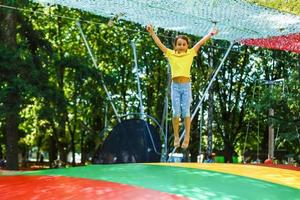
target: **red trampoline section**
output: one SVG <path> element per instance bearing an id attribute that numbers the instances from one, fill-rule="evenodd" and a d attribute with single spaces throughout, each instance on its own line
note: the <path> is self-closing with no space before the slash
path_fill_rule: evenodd
<path id="1" fill-rule="evenodd" d="M 258 46 L 266 48 L 282 50 L 290 51 L 295 52 L 300 54 L 300 33 L 296 33 L 298 34 L 292 34 L 288 35 L 278 36 L 267 38 L 253 39 L 249 39 L 241 40 L 240 43 L 250 46 Z"/>
<path id="2" fill-rule="evenodd" d="M 183 200 L 188 198 L 149 189 L 106 181 L 94 180 L 80 178 L 76 178 L 60 176 L 0 176 L 0 180 L 1 200 L 42 199 L 108 199 L 112 200 L 123 199 L 149 199 L 174 200 Z"/>

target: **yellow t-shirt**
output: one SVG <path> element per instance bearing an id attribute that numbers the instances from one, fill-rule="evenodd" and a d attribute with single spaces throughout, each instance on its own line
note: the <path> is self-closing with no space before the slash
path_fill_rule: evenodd
<path id="1" fill-rule="evenodd" d="M 190 76 L 190 71 L 193 60 L 194 57 L 198 55 L 197 54 L 193 48 L 192 49 L 188 49 L 186 53 L 181 53 L 179 54 L 174 52 L 176 51 L 169 49 L 165 52 L 165 57 L 169 59 L 168 60 L 171 66 L 171 70 L 172 78 L 180 76 L 187 77 L 189 78 Z"/>

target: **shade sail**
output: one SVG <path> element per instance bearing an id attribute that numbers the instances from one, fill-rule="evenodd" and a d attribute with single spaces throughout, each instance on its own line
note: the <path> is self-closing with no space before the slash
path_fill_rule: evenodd
<path id="1" fill-rule="evenodd" d="M 292 51 L 298 52 L 299 48 L 295 45 L 283 47 L 281 46 L 293 44 L 294 40 L 290 37 L 284 37 L 284 36 L 296 34 L 300 33 L 300 16 L 284 13 L 240 0 L 148 0 L 32 0 L 44 4 L 57 4 L 90 12 L 94 14 L 109 17 L 119 15 L 121 19 L 135 22 L 142 25 L 145 25 L 150 23 L 157 27 L 160 27 L 169 30 L 173 30 L 199 36 L 206 35 L 214 24 L 219 28 L 220 32 L 215 38 L 231 41 L 244 41 L 243 44 L 250 44 L 250 41 L 256 41 L 250 45 L 264 46 L 270 48 L 275 48 Z M 286 41 L 276 45 L 276 43 L 283 38 L 278 36 L 283 36 Z M 264 44 L 268 42 L 267 38 L 271 38 L 269 45 Z M 263 40 L 254 40 L 263 38 Z"/>
<path id="2" fill-rule="evenodd" d="M 262 47 L 275 49 L 282 50 L 292 51 L 300 54 L 300 33 L 296 34 L 293 34 L 280 36 L 276 36 L 268 38 L 254 39 L 247 39 L 240 41 L 242 43 L 246 45 L 254 46 L 258 46 Z"/>

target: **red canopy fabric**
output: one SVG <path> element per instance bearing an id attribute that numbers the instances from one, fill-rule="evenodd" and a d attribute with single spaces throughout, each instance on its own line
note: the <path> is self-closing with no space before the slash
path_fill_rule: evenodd
<path id="1" fill-rule="evenodd" d="M 281 36 L 276 36 L 268 38 L 250 39 L 241 40 L 240 43 L 251 46 L 258 46 L 266 48 L 274 49 L 283 50 L 294 52 L 300 54 L 300 33 L 296 33 L 296 34 L 285 35 Z"/>

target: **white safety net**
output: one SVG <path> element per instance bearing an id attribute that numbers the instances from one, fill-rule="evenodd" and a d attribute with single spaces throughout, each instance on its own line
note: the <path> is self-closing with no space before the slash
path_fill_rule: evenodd
<path id="1" fill-rule="evenodd" d="M 118 15 L 120 19 L 135 22 L 145 26 L 150 23 L 157 27 L 163 28 L 167 30 L 173 30 L 199 36 L 206 35 L 215 23 L 220 32 L 216 37 L 218 39 L 224 39 L 230 41 L 237 41 L 249 38 L 265 38 L 275 36 L 286 35 L 300 32 L 300 16 L 297 16 L 258 6 L 254 4 L 246 2 L 242 0 L 32 0 L 38 2 L 44 5 L 50 5 L 57 4 L 71 8 L 74 8 L 86 11 L 109 18 Z"/>

